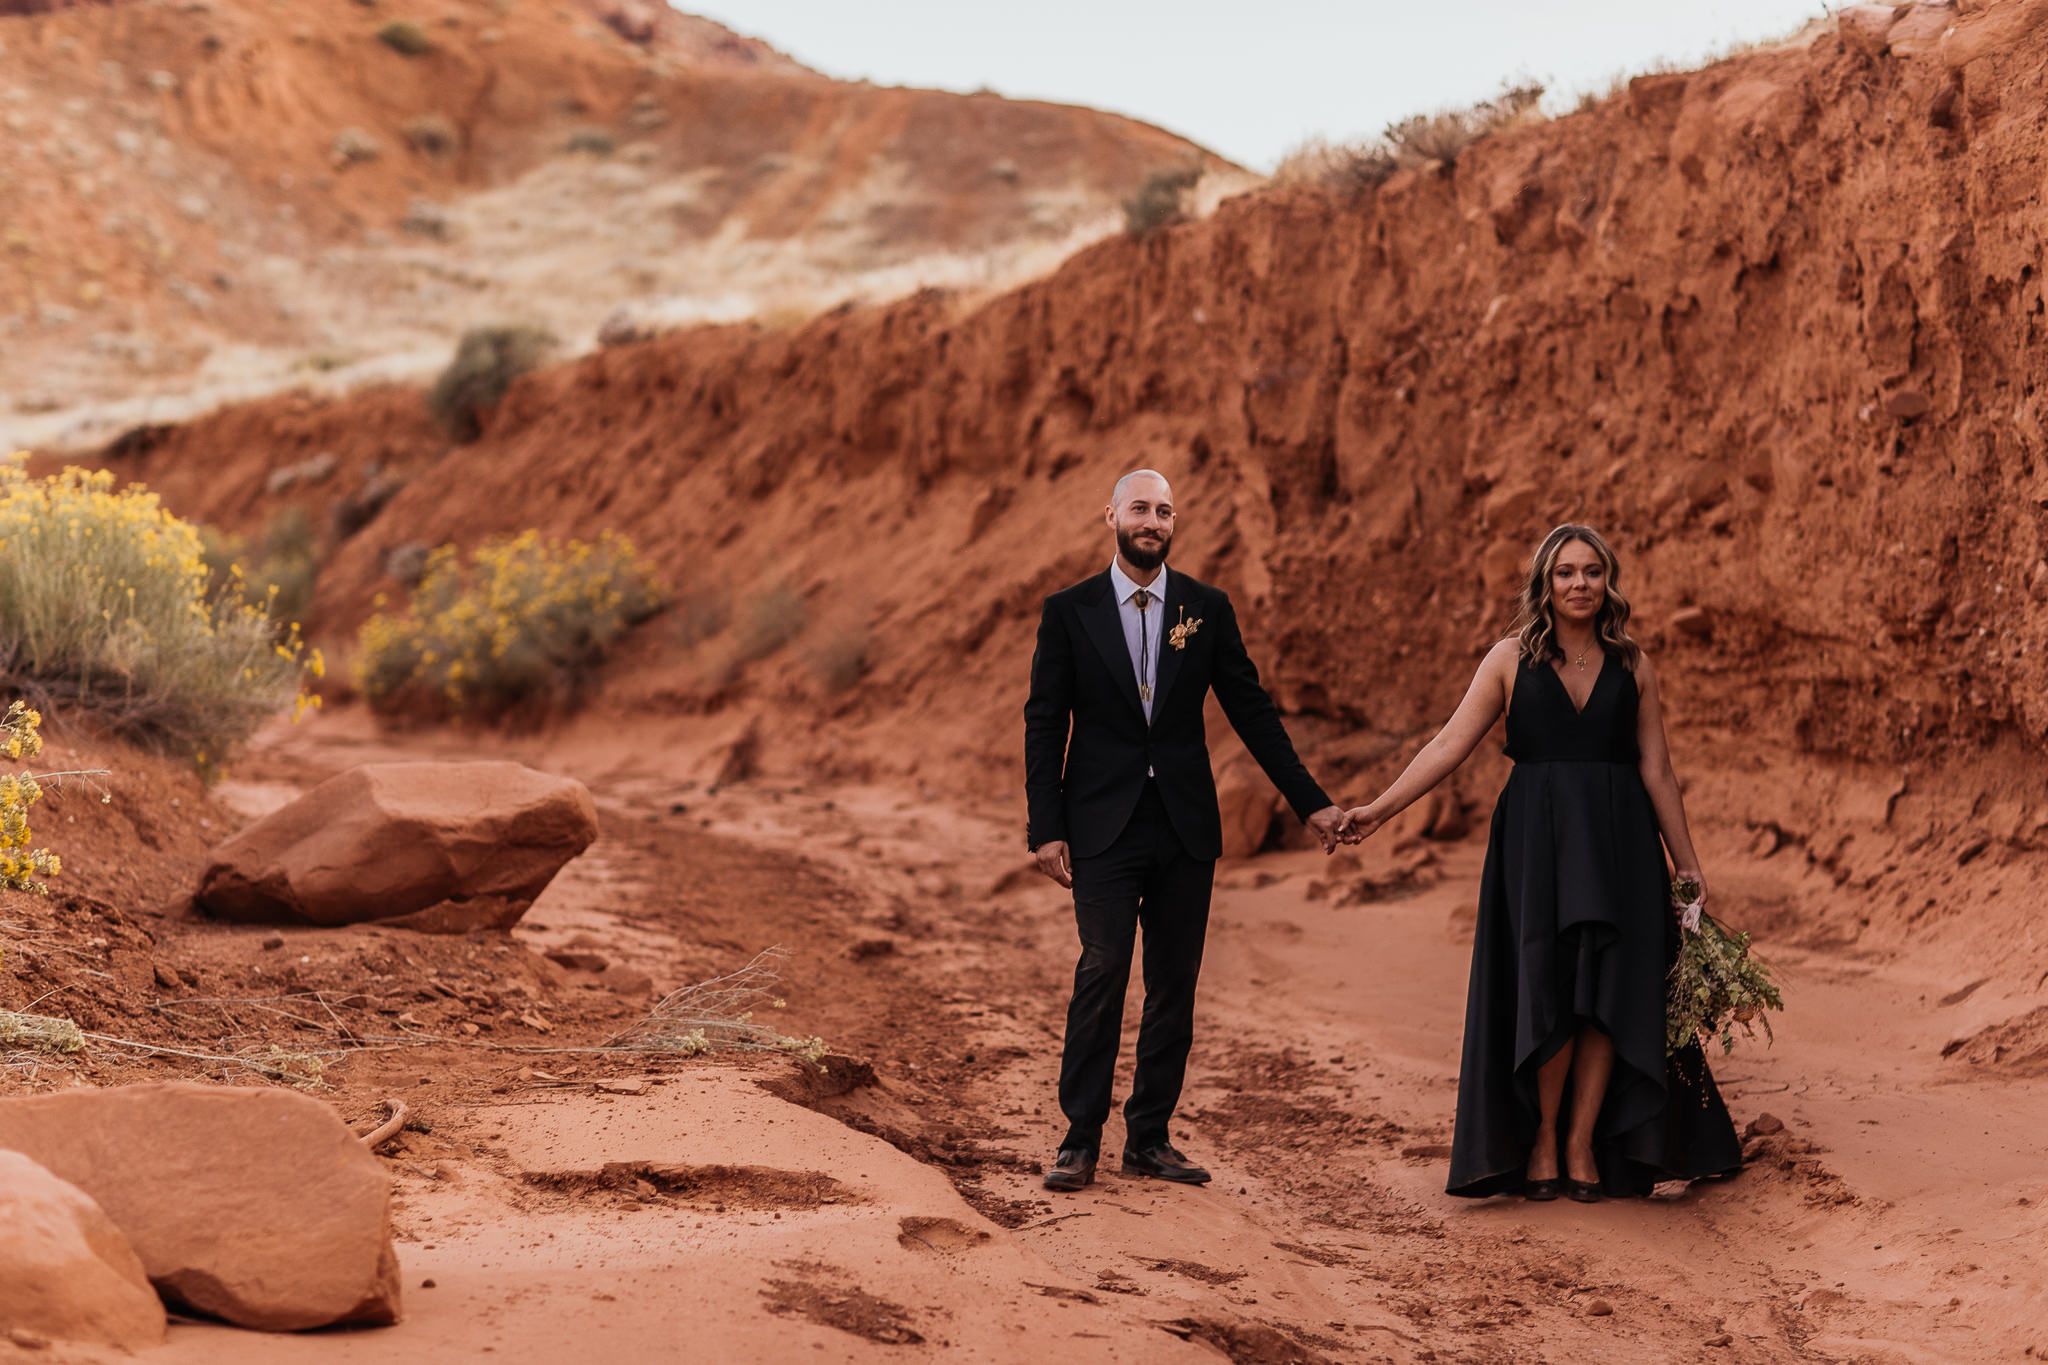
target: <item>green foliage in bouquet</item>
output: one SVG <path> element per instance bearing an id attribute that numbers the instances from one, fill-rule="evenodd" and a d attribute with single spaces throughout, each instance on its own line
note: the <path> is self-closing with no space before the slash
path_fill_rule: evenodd
<path id="1" fill-rule="evenodd" d="M 1666 1053 L 1674 1056 L 1695 1040 L 1719 1036 L 1724 1052 L 1732 1051 L 1738 1025 L 1750 1039 L 1760 1023 L 1769 1041 L 1773 1032 L 1764 1011 L 1783 1009 L 1782 997 L 1767 968 L 1749 955 L 1750 935 L 1740 931 L 1732 932 L 1702 912 L 1696 929 L 1682 929 L 1680 951 L 1668 977 Z"/>

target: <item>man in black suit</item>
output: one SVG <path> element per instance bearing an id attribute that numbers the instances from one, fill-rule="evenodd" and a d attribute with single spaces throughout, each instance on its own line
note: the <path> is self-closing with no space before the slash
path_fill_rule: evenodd
<path id="1" fill-rule="evenodd" d="M 1211 1177 L 1171 1146 L 1168 1125 L 1182 1088 L 1221 823 L 1204 729 L 1203 702 L 1211 689 L 1246 747 L 1328 852 L 1345 837 L 1344 815 L 1301 764 L 1242 641 L 1230 599 L 1220 590 L 1164 568 L 1175 529 L 1171 490 L 1163 476 L 1145 469 L 1120 479 L 1104 516 L 1118 547 L 1110 569 L 1045 599 L 1025 712 L 1029 841 L 1042 871 L 1073 892 L 1081 949 L 1068 1016 L 1058 1096 L 1070 1126 L 1044 1186 L 1076 1191 L 1093 1181 L 1111 1095 L 1134 939 L 1142 924 L 1144 1003 L 1122 1161 L 1123 1171 L 1199 1185 Z"/>

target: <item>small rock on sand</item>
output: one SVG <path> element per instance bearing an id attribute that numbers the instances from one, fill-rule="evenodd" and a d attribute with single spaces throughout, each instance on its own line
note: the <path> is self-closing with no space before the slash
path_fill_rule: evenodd
<path id="1" fill-rule="evenodd" d="M 1585 1308 L 1585 1312 L 1587 1316 L 1602 1317 L 1612 1315 L 1615 1311 L 1613 1305 L 1608 1301 L 1602 1298 L 1594 1298 L 1588 1302 Z"/>
<path id="2" fill-rule="evenodd" d="M 613 965 L 602 974 L 601 983 L 620 996 L 636 996 L 650 994 L 654 988 L 652 978 L 646 973 L 632 967 Z"/>
<path id="3" fill-rule="evenodd" d="M 1768 1112 L 1759 1114 L 1745 1129 L 1745 1137 L 1771 1136 L 1783 1132 L 1785 1127 L 1783 1121 Z"/>

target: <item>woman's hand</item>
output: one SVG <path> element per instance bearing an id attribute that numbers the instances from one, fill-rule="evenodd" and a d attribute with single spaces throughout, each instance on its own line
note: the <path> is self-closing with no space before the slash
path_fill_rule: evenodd
<path id="1" fill-rule="evenodd" d="M 1688 933 L 1697 932 L 1707 899 L 1707 890 L 1703 874 L 1696 868 L 1681 867 L 1674 869 L 1672 898 L 1674 911 L 1681 929 Z M 1691 900 L 1680 903 L 1678 887 L 1688 883 L 1696 890 Z"/>
<path id="2" fill-rule="evenodd" d="M 1383 817 L 1379 816 L 1370 804 L 1350 809 L 1344 815 L 1343 838 L 1345 843 L 1361 843 L 1379 829 L 1385 822 Z"/>

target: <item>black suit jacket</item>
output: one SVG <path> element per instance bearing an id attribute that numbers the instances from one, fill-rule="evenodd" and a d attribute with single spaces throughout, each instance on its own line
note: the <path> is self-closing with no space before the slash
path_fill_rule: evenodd
<path id="1" fill-rule="evenodd" d="M 1332 803 L 1300 761 L 1247 652 L 1227 594 L 1178 572 L 1168 572 L 1152 722 L 1147 725 L 1108 570 L 1045 599 L 1025 707 L 1025 756 L 1029 845 L 1065 840 L 1073 857 L 1103 853 L 1122 831 L 1139 799 L 1150 766 L 1178 837 L 1193 857 L 1215 859 L 1221 853 L 1221 825 L 1204 724 L 1204 697 L 1213 689 L 1234 730 L 1298 815 L 1304 818 Z M 1201 622 L 1175 650 L 1166 633 L 1182 622 Z"/>

